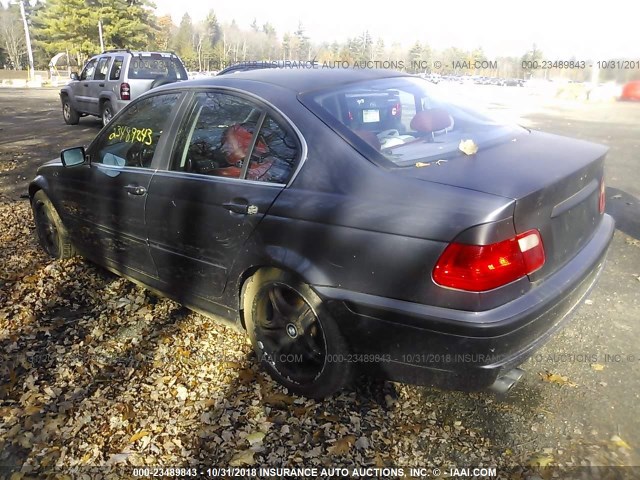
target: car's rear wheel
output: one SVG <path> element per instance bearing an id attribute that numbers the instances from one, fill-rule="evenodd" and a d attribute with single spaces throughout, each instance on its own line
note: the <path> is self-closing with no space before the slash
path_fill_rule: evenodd
<path id="1" fill-rule="evenodd" d="M 75 251 L 68 234 L 55 208 L 46 194 L 43 190 L 39 190 L 34 196 L 32 202 L 32 208 L 36 229 L 37 236 L 40 244 L 46 252 L 55 258 L 69 258 L 75 255 Z"/>
<path id="2" fill-rule="evenodd" d="M 71 125 L 75 125 L 79 123 L 80 116 L 76 110 L 72 106 L 68 97 L 65 97 L 62 101 L 63 118 L 66 124 Z"/>
<path id="3" fill-rule="evenodd" d="M 351 379 L 351 366 L 347 361 L 348 347 L 335 322 L 320 299 L 310 287 L 290 273 L 275 269 L 261 269 L 248 280 L 244 294 L 244 312 L 247 330 L 255 351 L 262 365 L 275 380 L 287 387 L 290 392 L 313 398 L 323 398 L 343 388 Z"/>
<path id="4" fill-rule="evenodd" d="M 106 126 L 111 120 L 114 114 L 112 105 L 110 101 L 105 101 L 102 106 L 101 111 L 102 122 L 103 126 Z"/>

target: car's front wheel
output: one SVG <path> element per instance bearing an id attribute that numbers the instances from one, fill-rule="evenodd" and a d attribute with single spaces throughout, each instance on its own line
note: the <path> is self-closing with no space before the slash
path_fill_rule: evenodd
<path id="1" fill-rule="evenodd" d="M 32 202 L 32 208 L 38 239 L 40 244 L 45 250 L 49 254 L 55 258 L 69 258 L 75 255 L 75 251 L 68 234 L 55 208 L 46 194 L 43 190 L 39 190 L 34 196 Z"/>
<path id="2" fill-rule="evenodd" d="M 79 122 L 80 116 L 78 112 L 74 109 L 68 97 L 65 97 L 62 101 L 63 118 L 66 124 L 71 125 L 77 125 Z"/>
<path id="3" fill-rule="evenodd" d="M 110 101 L 105 101 L 102 106 L 101 111 L 102 122 L 103 126 L 106 126 L 111 120 L 114 114 L 112 105 Z"/>
<path id="4" fill-rule="evenodd" d="M 258 359 L 271 376 L 277 381 L 287 387 L 290 392 L 313 398 L 324 398 L 343 388 L 351 379 L 351 366 L 348 362 L 348 347 L 335 322 L 321 300 L 309 286 L 291 274 L 277 269 L 261 269 L 249 279 L 245 288 L 243 304 L 247 330 Z"/>

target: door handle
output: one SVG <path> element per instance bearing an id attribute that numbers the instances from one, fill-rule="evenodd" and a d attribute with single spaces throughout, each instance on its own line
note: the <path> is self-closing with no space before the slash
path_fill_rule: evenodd
<path id="1" fill-rule="evenodd" d="M 84 87 L 88 87 L 88 83 L 86 83 L 82 85 L 86 86 Z"/>
<path id="2" fill-rule="evenodd" d="M 245 203 L 237 203 L 229 202 L 223 204 L 223 207 L 230 211 L 234 213 L 243 214 L 248 214 L 249 209 L 249 205 Z"/>
<path id="3" fill-rule="evenodd" d="M 246 203 L 241 203 L 229 202 L 223 204 L 223 207 L 234 213 L 242 214 L 247 215 L 252 215 L 257 214 L 259 210 L 257 205 L 253 205 Z"/>
<path id="4" fill-rule="evenodd" d="M 105 83 L 100 83 L 99 85 L 100 87 L 104 87 L 105 85 Z"/>
<path id="5" fill-rule="evenodd" d="M 128 194 L 142 196 L 140 195 L 144 195 L 147 193 L 147 189 L 145 187 L 136 185 L 128 185 L 124 187 Z"/>

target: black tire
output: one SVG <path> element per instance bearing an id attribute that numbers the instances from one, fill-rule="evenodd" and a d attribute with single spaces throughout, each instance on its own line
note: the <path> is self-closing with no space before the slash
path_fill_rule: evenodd
<path id="1" fill-rule="evenodd" d="M 272 378 L 286 387 L 290 392 L 312 398 L 320 399 L 333 394 L 347 385 L 351 379 L 352 367 L 347 361 L 348 347 L 335 322 L 320 299 L 310 287 L 291 274 L 277 269 L 261 269 L 247 281 L 243 301 L 244 313 L 248 334 L 260 362 Z"/>
<path id="2" fill-rule="evenodd" d="M 39 190 L 34 196 L 32 202 L 32 208 L 38 240 L 43 249 L 54 258 L 69 258 L 75 256 L 75 250 L 69 238 L 68 233 L 61 220 L 55 208 L 46 194 L 43 190 Z"/>
<path id="3" fill-rule="evenodd" d="M 114 114 L 113 109 L 111 102 L 107 100 L 103 104 L 101 108 L 101 116 L 103 127 L 107 125 L 111 120 Z"/>
<path id="4" fill-rule="evenodd" d="M 68 97 L 64 97 L 62 101 L 62 105 L 63 117 L 66 124 L 71 125 L 77 125 L 79 122 L 80 116 L 76 110 L 72 106 Z"/>

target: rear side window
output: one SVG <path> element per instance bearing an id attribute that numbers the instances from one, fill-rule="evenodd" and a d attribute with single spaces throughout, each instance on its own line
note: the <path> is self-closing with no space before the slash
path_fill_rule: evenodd
<path id="1" fill-rule="evenodd" d="M 206 175 L 278 183 L 286 183 L 293 171 L 299 153 L 298 142 L 292 132 L 254 103 L 239 97 L 222 93 L 203 93 L 197 95 L 194 107 L 189 119 L 182 126 L 174 152 L 173 170 Z M 249 164 L 244 165 L 248 156 Z"/>
<path id="2" fill-rule="evenodd" d="M 159 55 L 155 56 L 134 56 L 130 59 L 128 74 L 129 79 L 147 79 L 152 80 L 161 77 L 165 77 L 174 80 L 187 80 L 187 73 L 182 64 L 176 57 L 166 57 Z"/>
<path id="3" fill-rule="evenodd" d="M 259 133 L 255 149 L 247 171 L 246 179 L 277 183 L 286 183 L 292 174 L 298 155 L 299 150 L 295 136 L 286 128 L 270 116 L 266 116 Z M 259 148 L 262 144 L 263 148 Z"/>
<path id="4" fill-rule="evenodd" d="M 117 56 L 114 61 L 111 70 L 109 78 L 111 80 L 119 80 L 121 75 L 122 66 L 124 58 L 125 57 L 119 56 Z"/>

